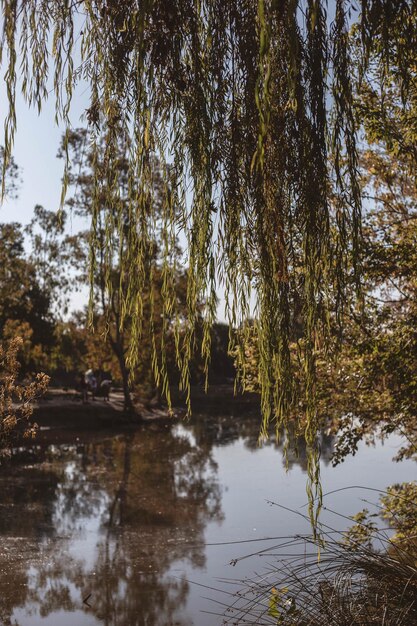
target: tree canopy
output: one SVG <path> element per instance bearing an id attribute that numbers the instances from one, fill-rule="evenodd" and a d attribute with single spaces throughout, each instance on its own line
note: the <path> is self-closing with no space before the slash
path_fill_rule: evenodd
<path id="1" fill-rule="evenodd" d="M 154 228 L 163 228 L 162 288 L 163 316 L 182 340 L 177 342 L 177 358 L 185 388 L 189 382 L 189 364 L 196 338 L 195 329 L 203 307 L 204 331 L 200 350 L 209 363 L 210 329 L 216 316 L 217 288 L 224 285 L 230 328 L 242 328 L 252 315 L 258 326 L 262 404 L 265 427 L 272 416 L 281 424 L 295 398 L 289 342 L 297 326 L 300 366 L 305 378 L 308 441 L 315 437 L 315 360 L 317 348 L 330 333 L 329 315 L 340 319 L 346 292 L 361 285 L 361 207 L 358 177 L 357 133 L 360 125 L 353 108 L 355 86 L 370 74 L 378 79 L 381 103 L 390 85 L 386 77 L 394 66 L 403 109 L 415 96 L 416 8 L 414 0 L 336 0 L 328 6 L 326 0 L 124 0 L 1 0 L 2 32 L 0 58 L 4 65 L 9 108 L 5 118 L 4 173 L 10 163 L 16 124 L 16 97 L 19 88 L 29 105 L 39 108 L 52 92 L 56 103 L 56 119 L 68 125 L 64 151 L 68 157 L 63 179 L 63 200 L 69 177 L 69 112 L 77 85 L 89 88 L 90 104 L 86 112 L 96 193 L 92 197 L 92 266 L 98 217 L 102 209 L 99 184 L 103 166 L 94 156 L 104 135 L 106 147 L 104 158 L 108 182 L 117 168 L 120 129 L 131 138 L 127 174 L 129 229 L 124 228 L 125 209 L 119 210 L 117 176 L 109 187 L 107 230 L 109 246 L 116 232 L 125 251 L 120 260 L 120 274 L 129 281 L 121 310 L 133 321 L 132 346 L 140 335 L 144 312 L 141 302 L 147 278 L 145 263 Z M 175 249 L 179 229 L 187 239 L 187 317 L 178 312 L 175 291 Z M 156 217 L 153 198 L 155 155 L 162 166 L 163 201 Z M 349 31 L 356 28 L 357 44 L 352 48 Z M 231 349 L 236 340 L 231 332 Z M 252 311 L 251 292 L 256 303 Z"/>
<path id="2" fill-rule="evenodd" d="M 163 391 L 169 402 L 169 388 L 166 383 L 168 361 L 176 358 L 171 329 L 174 321 L 161 306 L 161 295 L 163 283 L 160 266 L 167 262 L 161 255 L 164 239 L 160 223 L 162 218 L 159 207 L 164 204 L 164 187 L 158 163 L 154 163 L 152 186 L 153 205 L 142 218 L 142 232 L 145 228 L 149 234 L 143 258 L 145 280 L 142 285 L 140 304 L 141 314 L 140 334 L 136 331 L 133 342 L 129 338 L 138 319 L 124 309 L 124 303 L 133 283 L 122 260 L 130 253 L 128 245 L 132 243 L 130 193 L 128 174 L 129 137 L 120 132 L 118 146 L 118 158 L 111 173 L 111 178 L 105 161 L 106 149 L 105 136 L 93 153 L 86 144 L 87 132 L 84 128 L 70 132 L 65 139 L 70 158 L 68 173 L 69 186 L 67 204 L 78 215 L 90 218 L 94 197 L 99 196 L 94 233 L 82 233 L 75 239 L 75 253 L 79 263 L 85 269 L 81 277 L 90 284 L 90 313 L 94 318 L 94 326 L 101 326 L 100 336 L 108 344 L 116 358 L 122 379 L 126 406 L 132 408 L 128 383 L 141 382 L 143 391 L 147 386 L 148 392 L 159 386 L 161 376 L 165 384 Z M 177 260 L 181 250 L 178 245 L 176 250 L 172 250 L 170 263 L 176 263 L 176 269 L 169 268 L 175 275 L 174 289 L 178 314 L 185 315 L 186 273 Z M 115 229 L 113 220 L 116 213 L 121 229 Z M 101 173 L 98 184 L 94 177 L 99 169 Z"/>

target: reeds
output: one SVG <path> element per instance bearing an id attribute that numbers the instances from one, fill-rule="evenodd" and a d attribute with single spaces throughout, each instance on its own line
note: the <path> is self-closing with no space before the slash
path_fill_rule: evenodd
<path id="1" fill-rule="evenodd" d="M 282 538 L 281 542 L 268 550 L 256 553 L 274 561 L 264 573 L 253 578 L 239 581 L 227 581 L 230 585 L 239 587 L 238 591 L 230 593 L 231 602 L 224 613 L 224 624 L 233 625 L 334 626 L 415 626 L 417 622 L 417 554 L 415 537 L 408 537 L 401 540 L 390 538 L 386 529 L 370 528 L 371 533 L 365 542 L 354 542 L 349 535 L 320 524 L 320 546 L 309 536 L 296 536 L 290 540 Z"/>

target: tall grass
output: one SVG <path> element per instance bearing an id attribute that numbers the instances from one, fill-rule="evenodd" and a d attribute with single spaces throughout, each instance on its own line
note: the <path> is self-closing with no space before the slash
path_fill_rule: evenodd
<path id="1" fill-rule="evenodd" d="M 233 625 L 332 626 L 417 626 L 417 544 L 415 536 L 399 539 L 390 537 L 386 529 L 378 529 L 364 522 L 359 524 L 364 531 L 361 541 L 354 541 L 352 537 L 325 525 L 320 525 L 320 546 L 309 536 L 297 536 L 289 540 L 284 539 L 272 549 L 257 553 L 274 561 L 265 572 L 249 580 L 227 581 L 230 586 L 229 602 L 224 613 L 224 624 Z"/>

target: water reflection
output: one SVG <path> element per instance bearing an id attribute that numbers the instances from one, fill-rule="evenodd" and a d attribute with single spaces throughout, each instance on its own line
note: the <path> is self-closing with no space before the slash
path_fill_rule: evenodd
<path id="1" fill-rule="evenodd" d="M 47 445 L 17 452 L 1 478 L 0 506 L 2 511 L 0 533 L 13 538 L 7 550 L 0 553 L 1 591 L 2 598 L 0 618 L 4 624 L 25 624 L 36 618 L 45 618 L 59 611 L 73 612 L 82 609 L 83 613 L 77 616 L 77 624 L 90 624 L 92 616 L 101 623 L 122 625 L 191 623 L 183 613 L 188 590 L 187 581 L 168 572 L 175 561 L 186 559 L 195 567 L 204 567 L 204 529 L 207 521 L 222 520 L 220 488 L 216 480 L 216 467 L 208 448 L 201 448 L 171 428 L 152 426 L 135 433 L 73 445 Z"/>
<path id="2" fill-rule="evenodd" d="M 192 432 L 196 443 L 200 447 L 210 449 L 214 446 L 226 446 L 241 440 L 246 449 L 255 452 L 259 451 L 259 417 L 255 415 L 242 417 L 228 416 L 211 416 L 210 420 L 205 419 L 205 415 L 199 415 L 187 426 L 187 430 Z M 290 469 L 296 466 L 300 467 L 303 472 L 307 472 L 307 447 L 304 437 L 294 435 L 290 425 L 288 435 L 288 443 L 286 457 L 282 456 L 282 462 L 284 467 Z M 329 465 L 334 451 L 335 441 L 335 435 L 323 433 L 319 434 L 320 458 L 325 466 Z M 282 434 L 278 442 L 274 430 L 271 430 L 269 439 L 261 445 L 266 446 L 272 446 L 283 452 L 285 438 Z"/>
<path id="3" fill-rule="evenodd" d="M 16 450 L 7 467 L 0 468 L 0 626 L 129 626 L 133 625 L 162 626 L 213 626 L 224 621 L 200 611 L 214 608 L 201 597 L 215 595 L 192 584 L 221 586 L 215 579 L 251 576 L 263 566 L 242 558 L 234 569 L 229 566 L 231 560 L 254 551 L 252 544 L 236 545 L 236 540 L 255 540 L 256 550 L 267 550 L 269 541 L 262 538 L 308 533 L 311 529 L 302 517 L 291 514 L 290 508 L 304 507 L 307 459 L 304 441 L 297 440 L 297 455 L 289 447 L 287 475 L 281 445 L 272 437 L 264 447 L 258 447 L 259 416 L 199 415 L 192 422 L 167 425 L 152 423 L 134 432 L 108 433 L 53 431 L 41 432 L 36 445 Z M 385 487 L 389 482 L 408 480 L 411 472 L 404 464 L 389 464 L 395 451 L 366 449 L 337 468 L 327 467 L 333 450 L 333 437 L 321 436 L 323 488 L 328 491 L 365 481 L 372 487 Z M 347 516 L 364 507 L 351 492 L 341 491 L 323 515 L 328 523 L 337 524 L 342 518 L 331 519 L 330 507 Z M 287 511 L 265 504 L 271 499 L 290 507 Z"/>

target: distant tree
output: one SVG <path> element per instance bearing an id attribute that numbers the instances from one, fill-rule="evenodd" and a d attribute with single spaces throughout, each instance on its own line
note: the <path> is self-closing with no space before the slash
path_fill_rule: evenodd
<path id="1" fill-rule="evenodd" d="M 54 333 L 57 320 L 62 319 L 67 310 L 69 292 L 73 289 L 75 272 L 72 268 L 76 262 L 72 255 L 72 249 L 69 245 L 69 238 L 65 233 L 65 214 L 59 216 L 36 205 L 32 222 L 25 228 L 15 222 L 0 224 L 0 336 L 9 339 L 15 336 L 22 336 L 25 347 L 22 364 L 23 371 L 34 371 L 51 367 L 51 352 L 55 343 Z"/>
<path id="2" fill-rule="evenodd" d="M 33 333 L 37 331 L 38 337 L 49 327 L 46 319 L 47 299 L 36 283 L 34 269 L 24 256 L 24 239 L 21 226 L 16 223 L 0 224 L 0 456 L 6 445 L 10 444 L 17 430 L 27 436 L 33 436 L 37 426 L 29 423 L 33 410 L 33 401 L 45 392 L 49 382 L 49 377 L 42 373 L 36 374 L 35 378 L 22 384 L 21 377 L 21 362 L 22 356 L 27 370 L 33 365 L 41 363 L 44 356 L 42 347 L 33 343 Z M 3 169 L 2 191 L 4 197 L 16 197 L 19 181 L 19 169 L 12 157 L 4 165 L 4 149 L 0 146 L 0 164 Z"/>
<path id="3" fill-rule="evenodd" d="M 36 280 L 40 289 L 49 296 L 51 314 L 60 319 L 68 312 L 69 296 L 77 286 L 77 277 L 82 271 L 79 266 L 79 259 L 74 251 L 74 241 L 78 235 L 69 235 L 67 227 L 67 216 L 65 211 L 56 212 L 47 210 L 40 205 L 35 205 L 31 222 L 24 228 L 24 234 L 29 241 L 27 246 L 28 250 L 27 258 L 32 265 L 36 273 Z"/>
<path id="4" fill-rule="evenodd" d="M 0 146 L 0 167 L 3 172 L 3 194 L 5 199 L 11 199 L 16 198 L 18 192 L 20 181 L 20 170 L 12 156 L 10 158 L 5 169 L 3 169 L 4 162 L 5 156 L 5 151 L 3 146 Z"/>
<path id="5" fill-rule="evenodd" d="M 41 358 L 37 360 L 31 357 L 25 364 L 24 369 L 33 371 L 45 366 L 44 353 L 44 348 L 51 344 L 53 333 L 53 321 L 50 313 L 51 295 L 39 286 L 35 267 L 26 257 L 24 246 L 24 236 L 22 227 L 16 223 L 0 224 L 0 337 L 6 335 L 8 339 L 19 335 L 19 328 L 23 324 L 27 326 L 22 335 L 30 334 L 32 346 L 44 346 L 40 350 L 34 349 Z M 32 352 L 32 357 L 36 353 Z"/>
<path id="6" fill-rule="evenodd" d="M 417 363 L 416 359 L 417 349 L 417 180 L 410 173 L 410 159 L 402 157 L 401 153 L 393 154 L 381 140 L 371 144 L 361 155 L 363 194 L 368 209 L 364 225 L 364 306 L 362 315 L 355 314 L 353 308 L 345 326 L 345 335 L 339 362 L 339 376 L 334 378 L 335 393 L 328 403 L 334 408 L 339 407 L 340 414 L 351 415 L 344 418 L 344 434 L 337 447 L 337 458 L 341 458 L 346 454 L 356 449 L 359 440 L 377 427 L 386 432 L 398 431 L 409 441 L 398 457 L 417 455 Z M 396 129 L 399 139 L 405 130 L 398 119 Z"/>
<path id="7" fill-rule="evenodd" d="M 90 285 L 91 320 L 94 333 L 86 339 L 87 353 L 96 366 L 104 365 L 114 371 L 114 357 L 117 363 L 124 394 L 126 409 L 132 409 L 131 388 L 136 382 L 147 396 L 156 393 L 160 383 L 168 395 L 168 361 L 175 363 L 178 348 L 180 328 L 185 310 L 186 288 L 186 273 L 178 267 L 178 244 L 169 267 L 161 249 L 165 245 L 161 232 L 161 205 L 168 190 L 163 185 L 158 163 L 154 163 L 153 187 L 147 195 L 138 187 L 135 193 L 147 196 L 141 199 L 148 206 L 142 224 L 131 225 L 132 203 L 128 164 L 129 139 L 120 133 L 118 167 L 109 172 L 106 165 L 106 146 L 105 139 L 94 151 L 86 146 L 88 131 L 80 129 L 71 133 L 65 140 L 70 157 L 68 176 L 69 194 L 68 205 L 77 215 L 90 218 L 94 224 L 93 231 L 80 234 L 74 242 L 74 253 L 82 270 L 80 274 L 81 281 Z M 133 311 L 124 305 L 132 277 L 126 273 L 136 273 L 142 291 L 135 305 L 147 310 L 141 328 L 134 327 Z M 129 270 L 120 262 L 133 253 L 129 245 L 146 248 L 143 267 L 138 269 L 133 262 Z M 175 273 L 175 289 L 171 295 L 173 300 L 169 310 L 163 306 L 163 295 L 167 288 L 167 273 Z M 95 184 L 95 173 L 100 170 L 100 184 Z M 131 340 L 134 332 L 137 340 Z"/>

